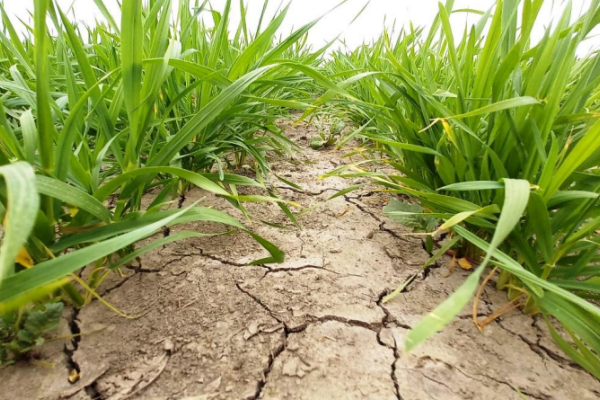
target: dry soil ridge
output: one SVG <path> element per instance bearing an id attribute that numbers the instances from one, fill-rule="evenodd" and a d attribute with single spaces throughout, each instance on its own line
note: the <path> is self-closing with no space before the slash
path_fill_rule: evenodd
<path id="1" fill-rule="evenodd" d="M 143 258 L 140 265 L 125 270 L 126 277 L 105 283 L 103 298 L 130 315 L 144 314 L 141 318 L 130 320 L 119 317 L 96 301 L 80 311 L 67 310 L 59 337 L 82 333 L 71 340 L 50 342 L 43 348 L 43 360 L 56 363 L 53 369 L 24 364 L 2 369 L 3 390 L 0 399 L 54 399 L 64 396 L 76 399 L 392 399 L 520 399 L 518 391 L 531 399 L 597 399 L 600 395 L 600 383 L 567 359 L 554 344 L 543 322 L 516 312 L 487 327 L 483 334 L 472 325 L 469 307 L 449 327 L 408 356 L 401 353 L 401 344 L 408 329 L 462 283 L 467 272 L 457 271 L 445 278 L 449 260 L 444 260 L 422 272 L 400 296 L 384 306 L 381 300 L 387 293 L 417 271 L 428 256 L 420 240 L 381 215 L 381 208 L 389 199 L 387 195 L 367 189 L 325 202 L 336 191 L 358 182 L 336 178 L 318 181 L 317 177 L 351 160 L 343 159 L 344 151 L 313 151 L 307 145 L 315 128 L 304 125 L 294 128 L 284 122 L 288 136 L 307 149 L 303 159 L 294 164 L 283 160 L 273 162 L 274 172 L 302 186 L 304 191 L 277 183 L 281 196 L 316 209 L 300 218 L 303 229 L 280 230 L 256 222 L 252 228 L 287 251 L 285 264 L 247 267 L 250 261 L 264 256 L 264 251 L 250 238 L 242 234 L 190 240 L 169 245 Z M 291 225 L 276 205 L 250 205 L 254 219 Z M 503 305 L 507 297 L 490 287 L 486 289 L 480 309 L 482 317 Z M 175 205 L 181 207 L 206 196 L 205 204 L 229 210 L 226 201 L 193 189 Z M 196 223 L 171 230 L 217 231 L 223 229 L 213 224 Z M 72 386 L 66 377 L 73 368 L 81 371 L 81 380 Z"/>

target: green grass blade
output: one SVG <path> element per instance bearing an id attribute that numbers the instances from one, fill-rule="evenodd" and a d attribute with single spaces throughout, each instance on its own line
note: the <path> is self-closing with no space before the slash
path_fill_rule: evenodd
<path id="1" fill-rule="evenodd" d="M 0 175 L 4 177 L 7 198 L 6 211 L 3 224 L 4 234 L 0 248 L 0 285 L 5 291 L 8 286 L 5 282 L 6 278 L 14 274 L 15 257 L 26 242 L 35 222 L 39 204 L 39 197 L 36 190 L 34 170 L 31 166 L 24 162 L 17 163 L 0 167 Z"/>
<path id="2" fill-rule="evenodd" d="M 75 206 L 93 215 L 106 223 L 110 223 L 111 219 L 110 213 L 104 205 L 98 200 L 82 190 L 55 179 L 44 176 L 36 175 L 36 185 L 39 193 L 48 196 L 58 199 L 65 203 Z"/>
<path id="3" fill-rule="evenodd" d="M 531 97 L 519 97 L 517 98 L 509 99 L 500 101 L 496 103 L 485 106 L 470 112 L 465 113 L 448 117 L 448 119 L 462 119 L 482 115 L 493 113 L 509 109 L 539 104 L 541 103 L 539 101 Z"/>

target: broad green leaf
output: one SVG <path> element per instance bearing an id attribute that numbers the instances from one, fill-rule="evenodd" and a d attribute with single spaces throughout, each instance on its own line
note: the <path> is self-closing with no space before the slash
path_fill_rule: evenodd
<path id="1" fill-rule="evenodd" d="M 117 262 L 110 264 L 109 269 L 117 269 L 129 263 L 148 252 L 176 241 L 187 239 L 219 235 L 220 234 L 210 234 L 186 231 L 182 231 L 153 241 L 149 244 L 132 252 L 121 258 Z"/>
<path id="2" fill-rule="evenodd" d="M 110 223 L 111 219 L 111 214 L 103 204 L 96 198 L 77 188 L 55 179 L 40 175 L 36 175 L 36 186 L 39 193 L 45 195 L 58 199 L 65 203 L 75 206 L 93 215 L 105 223 Z"/>
<path id="3" fill-rule="evenodd" d="M 485 190 L 504 189 L 504 184 L 500 182 L 492 181 L 477 181 L 475 182 L 462 182 L 449 185 L 436 189 L 439 191 L 478 191 Z"/>
<path id="4" fill-rule="evenodd" d="M 133 178 L 146 175 L 152 176 L 161 173 L 170 174 L 186 180 L 203 189 L 216 194 L 230 197 L 230 193 L 214 182 L 200 174 L 175 167 L 147 167 L 131 171 L 123 174 L 111 180 L 101 187 L 93 196 L 102 201 L 109 197 L 116 189 Z"/>
<path id="5" fill-rule="evenodd" d="M 25 154 L 25 161 L 35 166 L 36 159 L 35 154 L 38 147 L 37 142 L 38 134 L 34 119 L 31 110 L 28 110 L 22 114 L 20 120 L 22 130 L 23 140 L 23 146 Z"/>
<path id="6" fill-rule="evenodd" d="M 520 97 L 511 99 L 503 100 L 496 103 L 485 106 L 473 111 L 448 117 L 448 119 L 462 119 L 481 115 L 493 113 L 509 109 L 526 106 L 539 104 L 540 102 L 534 98 L 528 97 Z"/>
<path id="7" fill-rule="evenodd" d="M 373 140 L 374 141 L 396 148 L 413 152 L 428 154 L 438 156 L 443 156 L 433 149 L 427 147 L 404 143 L 399 142 L 382 138 L 367 134 L 363 134 L 363 136 Z"/>
<path id="8" fill-rule="evenodd" d="M 142 8 L 142 0 L 124 0 L 122 8 L 121 31 L 121 40 L 123 84 L 124 99 L 132 126 L 131 131 L 133 135 L 137 135 L 137 127 L 141 121 L 138 121 L 136 112 L 139 108 L 141 100 L 142 77 L 143 43 Z"/>
<path id="9" fill-rule="evenodd" d="M 35 309 L 29 313 L 23 326 L 27 332 L 37 337 L 45 333 L 49 332 L 58 328 L 62 317 L 64 307 L 63 303 L 49 303 L 44 305 L 43 309 Z"/>
<path id="10" fill-rule="evenodd" d="M 49 85 L 50 81 L 49 58 L 51 52 L 47 33 L 46 18 L 50 1 L 46 0 L 43 0 L 34 2 L 35 8 L 34 16 L 35 24 L 35 28 L 34 32 L 36 45 L 35 47 L 36 73 L 37 112 L 39 147 L 39 152 L 42 168 L 45 172 L 50 173 L 53 171 L 54 161 L 54 155 L 53 144 L 55 132 L 55 128 L 52 118 L 50 89 Z M 47 213 L 51 212 L 52 204 L 45 204 Z"/>
<path id="11" fill-rule="evenodd" d="M 484 268 L 480 265 L 467 279 L 464 284 L 439 306 L 425 317 L 414 327 L 408 333 L 405 340 L 405 350 L 409 352 L 447 325 L 464 307 L 471 299 L 479 284 L 479 279 Z"/>
<path id="12" fill-rule="evenodd" d="M 593 125 L 577 143 L 552 177 L 552 179 L 548 187 L 545 191 L 545 200 L 549 199 L 558 189 L 560 189 L 569 176 L 583 163 L 600 148 L 600 120 Z"/>
<path id="13" fill-rule="evenodd" d="M 178 210 L 171 210 L 149 213 L 115 222 L 109 225 L 101 226 L 91 230 L 61 238 L 59 241 L 50 247 L 53 252 L 57 253 L 74 246 L 101 241 L 119 235 L 153 224 L 174 214 L 178 213 Z M 165 223 L 169 226 L 187 222 L 206 221 L 216 222 L 234 227 L 240 229 L 245 229 L 245 227 L 232 217 L 224 212 L 204 207 L 192 207 L 186 214 L 181 215 L 172 222 Z"/>
<path id="14" fill-rule="evenodd" d="M 327 199 L 328 201 L 340 197 L 357 190 L 364 186 L 364 184 L 356 184 L 358 185 L 353 185 L 339 191 Z"/>
<path id="15" fill-rule="evenodd" d="M 552 259 L 554 251 L 554 245 L 552 237 L 552 232 L 550 216 L 548 212 L 547 207 L 541 195 L 536 192 L 532 192 L 529 201 L 528 210 L 529 223 L 532 229 L 535 234 L 536 240 L 544 260 L 549 261 Z"/>
<path id="16" fill-rule="evenodd" d="M 11 276 L 4 281 L 4 290 L 0 291 L 0 313 L 7 311 L 6 306 L 15 298 L 54 282 L 91 263 L 152 234 L 175 219 L 184 215 L 190 208 L 186 208 L 158 221 L 127 233 L 66 254 L 61 256 L 41 263 Z"/>
<path id="17" fill-rule="evenodd" d="M 0 167 L 0 174 L 4 179 L 7 199 L 5 216 L 3 223 L 3 235 L 0 247 L 0 287 L 7 291 L 8 285 L 5 280 L 14 274 L 15 259 L 22 246 L 25 244 L 34 225 L 39 207 L 39 196 L 36 189 L 34 170 L 30 165 L 24 162 L 17 163 Z"/>

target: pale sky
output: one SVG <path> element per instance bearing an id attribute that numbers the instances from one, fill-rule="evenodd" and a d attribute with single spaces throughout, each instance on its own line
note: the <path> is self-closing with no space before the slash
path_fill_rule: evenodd
<path id="1" fill-rule="evenodd" d="M 342 37 L 349 47 L 354 47 L 365 41 L 370 41 L 381 34 L 385 18 L 389 27 L 395 19 L 396 26 L 407 25 L 411 20 L 415 26 L 428 26 L 436 15 L 438 8 L 438 0 L 372 0 L 359 19 L 349 27 L 350 22 L 366 3 L 366 0 L 349 0 L 348 2 L 323 19 L 310 33 L 309 41 L 317 48 L 343 32 Z M 287 33 L 294 27 L 299 27 L 323 14 L 340 2 L 340 0 L 292 0 L 292 5 L 282 29 L 282 33 Z M 67 9 L 73 2 L 77 19 L 87 24 L 93 24 L 96 18 L 103 19 L 92 0 L 55 0 L 63 9 Z M 559 18 L 560 10 L 565 2 L 561 0 L 547 0 L 542 11 L 538 26 L 533 35 L 534 41 L 541 36 L 545 25 Z M 33 0 L 0 0 L 11 15 L 29 21 L 28 10 L 33 9 Z M 457 37 L 462 33 L 466 22 L 470 24 L 475 23 L 480 17 L 474 14 L 458 13 L 450 17 Z M 454 10 L 467 8 L 486 10 L 494 4 L 495 0 L 456 0 Z M 248 6 L 248 21 L 256 24 L 263 4 L 263 0 L 244 0 Z M 594 36 L 579 50 L 583 55 L 591 48 L 600 48 L 600 36 Z M 590 4 L 591 0 L 573 0 L 574 15 L 578 15 Z M 120 17 L 117 0 L 104 0 L 117 22 Z M 239 19 L 238 1 L 233 1 L 231 22 L 233 27 L 237 26 Z M 271 0 L 269 4 L 270 16 L 274 13 L 280 4 L 280 0 Z M 211 0 L 214 9 L 221 10 L 226 0 Z"/>

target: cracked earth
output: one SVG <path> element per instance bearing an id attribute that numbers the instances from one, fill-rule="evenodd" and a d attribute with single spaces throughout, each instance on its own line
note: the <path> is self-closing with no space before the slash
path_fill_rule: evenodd
<path id="1" fill-rule="evenodd" d="M 283 122 L 287 135 L 306 150 L 296 161 L 276 160 L 272 163 L 274 173 L 303 187 L 303 191 L 278 182 L 274 187 L 281 197 L 298 203 L 310 211 L 298 217 L 303 229 L 296 229 L 276 205 L 250 205 L 255 231 L 280 246 L 286 253 L 285 264 L 248 267 L 251 261 L 265 256 L 264 249 L 243 233 L 187 240 L 171 244 L 145 256 L 138 265 L 123 270 L 123 277 L 112 276 L 101 289 L 102 298 L 134 319 L 122 318 L 97 300 L 81 310 L 66 310 L 61 332 L 45 345 L 40 356 L 44 366 L 23 363 L 0 370 L 3 386 L 0 399 L 186 399 L 190 400 L 235 399 L 296 400 L 341 399 L 599 399 L 600 383 L 568 359 L 554 344 L 544 322 L 516 311 L 487 326 L 482 334 L 472 323 L 470 306 L 447 328 L 407 356 L 401 348 L 408 329 L 461 285 L 469 272 L 458 269 L 448 276 L 449 259 L 442 259 L 423 272 L 395 299 L 384 305 L 381 298 L 412 276 L 429 257 L 420 239 L 384 217 L 380 209 L 389 201 L 389 195 L 367 189 L 326 201 L 332 194 L 361 180 L 317 179 L 321 175 L 352 160 L 342 157 L 349 149 L 316 151 L 307 147 L 315 128 Z M 204 204 L 228 211 L 243 220 L 225 201 L 194 188 L 178 201 L 180 208 L 205 197 Z M 505 305 L 506 295 L 489 286 L 484 291 L 479 311 L 483 317 Z M 170 232 L 185 230 L 216 233 L 223 228 L 211 223 L 192 223 L 171 228 Z M 80 373 L 80 379 L 72 385 L 67 378 L 72 369 Z M 289 229 L 274 228 L 259 221 L 287 225 Z"/>

